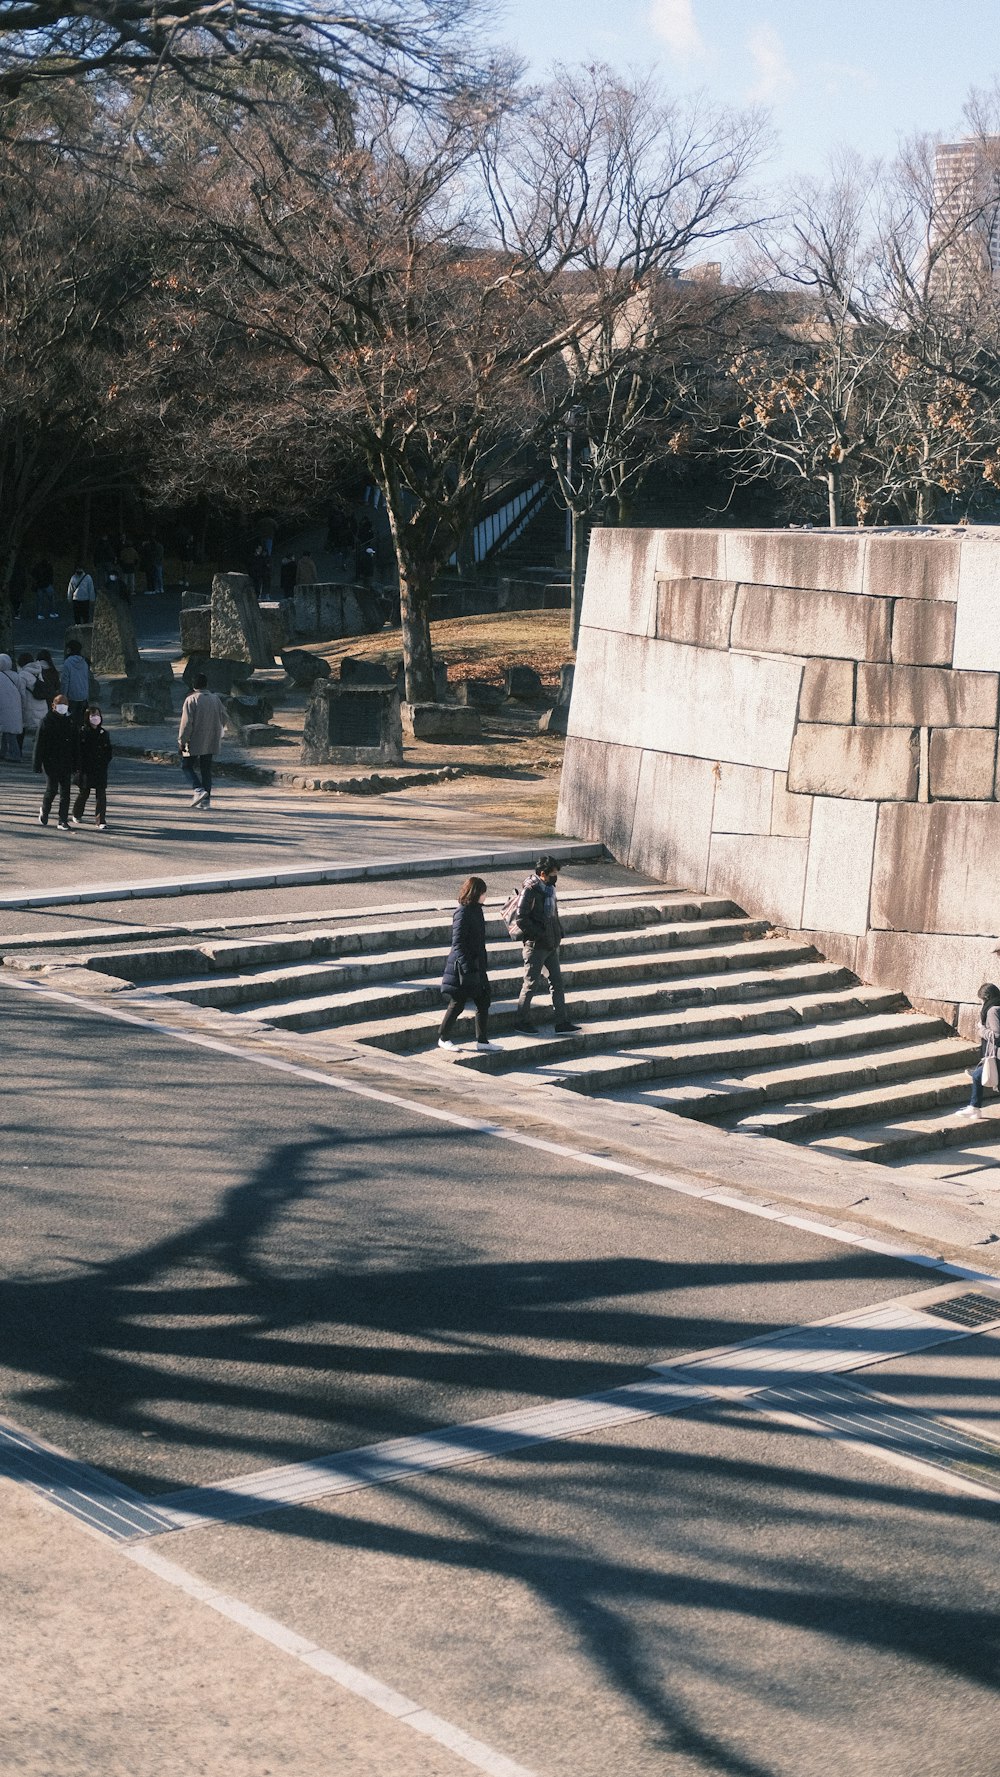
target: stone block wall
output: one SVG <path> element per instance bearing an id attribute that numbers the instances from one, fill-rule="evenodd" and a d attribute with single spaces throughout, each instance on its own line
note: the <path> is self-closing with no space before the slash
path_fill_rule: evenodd
<path id="1" fill-rule="evenodd" d="M 559 811 L 559 831 L 604 842 L 619 860 L 679 885 L 729 896 L 752 914 L 815 935 L 817 946 L 875 984 L 896 987 L 969 1030 L 977 985 L 1000 976 L 1000 897 L 993 883 L 1000 842 L 997 740 L 1000 711 L 1000 530 L 942 527 L 883 531 L 595 531 L 592 535 Z"/>

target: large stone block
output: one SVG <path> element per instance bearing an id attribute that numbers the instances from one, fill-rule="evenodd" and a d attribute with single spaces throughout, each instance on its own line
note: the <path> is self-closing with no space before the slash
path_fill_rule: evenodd
<path id="1" fill-rule="evenodd" d="M 663 528 L 656 533 L 655 570 L 657 577 L 667 580 L 696 578 L 709 579 L 726 579 L 725 554 L 727 531 L 719 529 Z"/>
<path id="2" fill-rule="evenodd" d="M 274 652 L 249 577 L 239 573 L 225 573 L 214 576 L 212 591 L 211 652 L 214 658 L 230 658 L 247 661 L 254 666 L 269 667 L 274 665 Z"/>
<path id="3" fill-rule="evenodd" d="M 706 889 L 715 784 L 714 768 L 708 761 L 654 752 L 643 754 L 627 861 L 629 866 L 666 882 L 701 892 Z"/>
<path id="4" fill-rule="evenodd" d="M 951 801 L 926 804 L 891 804 L 881 808 L 876 845 L 871 921 L 872 927 L 900 931 L 950 933 L 959 936 L 984 935 L 997 932 L 996 860 L 1000 852 L 1000 803 Z"/>
<path id="5" fill-rule="evenodd" d="M 889 726 L 974 727 L 995 726 L 997 719 L 998 680 L 996 674 L 953 671 L 945 668 L 860 664 L 857 669 L 856 722 Z"/>
<path id="6" fill-rule="evenodd" d="M 789 793 L 787 786 L 787 773 L 774 773 L 773 778 L 773 793 L 770 831 L 774 836 L 808 838 L 810 832 L 813 798 L 807 795 Z"/>
<path id="7" fill-rule="evenodd" d="M 801 924 L 810 929 L 828 929 L 860 936 L 867 930 L 878 808 L 876 802 L 835 800 L 820 796 L 814 800 Z"/>
<path id="8" fill-rule="evenodd" d="M 121 686 L 119 695 L 121 719 L 124 724 L 146 726 L 168 721 L 173 714 L 173 675 L 168 664 L 142 663 L 140 671 L 128 677 Z"/>
<path id="9" fill-rule="evenodd" d="M 293 649 L 282 651 L 280 657 L 281 664 L 288 676 L 296 686 L 309 688 L 319 679 L 325 679 L 331 677 L 331 667 L 327 660 L 306 650 Z"/>
<path id="10" fill-rule="evenodd" d="M 618 530 L 595 528 L 590 538 L 582 611 L 582 622 L 592 628 L 645 636 L 653 624 L 655 583 L 654 576 L 658 541 L 662 533 L 651 530 Z"/>
<path id="11" fill-rule="evenodd" d="M 736 530 L 725 532 L 725 578 L 757 585 L 862 594 L 867 533 L 854 531 L 827 531 Z"/>
<path id="12" fill-rule="evenodd" d="M 717 761 L 787 770 L 802 674 L 801 661 L 694 648 L 662 641 L 583 628 L 580 637 L 574 695 L 570 715 L 570 733 L 585 738 Z"/>
<path id="13" fill-rule="evenodd" d="M 456 704 L 422 703 L 402 703 L 401 708 L 402 731 L 405 737 L 413 741 L 432 741 L 465 742 L 477 740 L 482 737 L 482 723 L 479 711 L 474 708 Z"/>
<path id="14" fill-rule="evenodd" d="M 737 588 L 734 582 L 687 578 L 658 581 L 656 589 L 655 635 L 659 638 L 706 647 L 726 649 L 730 643 L 730 632 Z"/>
<path id="15" fill-rule="evenodd" d="M 329 678 L 314 682 L 306 709 L 300 760 L 304 764 L 351 763 L 401 763 L 403 758 L 400 701 L 395 689 L 345 686 Z"/>
<path id="16" fill-rule="evenodd" d="M 482 680 L 460 680 L 453 686 L 458 703 L 482 710 L 496 710 L 504 703 L 504 692 L 502 688 Z"/>
<path id="17" fill-rule="evenodd" d="M 998 960 L 993 953 L 997 941 L 995 936 L 960 937 L 934 932 L 905 933 L 871 930 L 859 940 L 856 969 L 861 978 L 876 985 L 896 987 L 910 997 L 947 1004 L 974 1001 L 979 985 L 998 978 Z"/>
<path id="18" fill-rule="evenodd" d="M 182 655 L 189 656 L 193 654 L 211 655 L 211 626 L 212 610 L 210 605 L 182 607 L 180 614 L 180 643 Z"/>
<path id="19" fill-rule="evenodd" d="M 795 793 L 864 800 L 915 801 L 918 791 L 919 757 L 919 730 L 910 727 L 859 727 L 800 723 L 793 740 L 787 778 L 788 789 Z"/>
<path id="20" fill-rule="evenodd" d="M 929 757 L 929 795 L 934 800 L 987 800 L 993 798 L 998 734 L 994 728 L 935 729 L 930 734 Z"/>
<path id="21" fill-rule="evenodd" d="M 790 590 L 778 585 L 740 585 L 737 593 L 731 633 L 732 647 L 745 650 L 798 655 L 819 655 L 850 660 L 889 660 L 891 606 L 888 601 L 871 599 L 859 595 L 813 590 Z"/>
<path id="22" fill-rule="evenodd" d="M 952 662 L 957 606 L 944 600 L 921 599 L 899 599 L 894 605 L 891 644 L 891 658 L 894 663 L 936 666 L 950 666 Z"/>
<path id="23" fill-rule="evenodd" d="M 182 675 L 187 687 L 193 688 L 195 678 L 203 673 L 208 680 L 207 688 L 215 693 L 223 695 L 239 691 L 251 678 L 254 670 L 252 664 L 246 660 L 228 659 L 191 655 L 186 662 Z"/>
<path id="24" fill-rule="evenodd" d="M 1000 670 L 1000 529 L 986 534 L 966 534 L 962 540 L 956 628 L 953 661 L 956 668 Z"/>
<path id="25" fill-rule="evenodd" d="M 770 832 L 775 773 L 758 768 L 725 764 L 714 768 L 716 783 L 712 824 L 712 830 L 717 833 L 766 834 Z"/>
<path id="26" fill-rule="evenodd" d="M 854 719 L 855 681 L 855 663 L 846 659 L 812 659 L 805 662 L 799 706 L 799 719 L 806 722 L 828 722 L 850 725 Z"/>
<path id="27" fill-rule="evenodd" d="M 870 531 L 867 542 L 863 590 L 867 594 L 895 599 L 955 601 L 958 595 L 959 573 L 963 543 L 953 535 L 922 531 L 915 533 Z"/>
<path id="28" fill-rule="evenodd" d="M 630 849 L 642 755 L 641 750 L 571 737 L 567 742 L 561 777 L 556 829 L 561 833 L 583 840 L 602 840 L 616 859 L 627 860 Z"/>
<path id="29" fill-rule="evenodd" d="M 128 601 L 112 590 L 98 592 L 94 613 L 91 641 L 91 662 L 94 672 L 100 675 L 131 676 L 140 671 L 141 665 L 139 650 L 131 607 Z"/>
<path id="30" fill-rule="evenodd" d="M 727 895 L 753 916 L 770 918 L 776 925 L 797 928 L 801 925 L 803 895 L 809 847 L 807 841 L 792 838 L 717 834 L 712 837 L 707 884 L 708 892 Z"/>

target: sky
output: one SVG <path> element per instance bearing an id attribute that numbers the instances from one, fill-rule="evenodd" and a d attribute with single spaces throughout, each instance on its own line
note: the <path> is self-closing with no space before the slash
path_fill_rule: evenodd
<path id="1" fill-rule="evenodd" d="M 556 62 L 605 61 L 620 68 L 647 71 L 655 67 L 671 91 L 702 91 L 726 105 L 761 105 L 770 112 L 777 137 L 770 170 L 775 178 L 822 177 L 831 156 L 844 145 L 866 157 L 891 158 L 900 140 L 922 131 L 952 139 L 963 134 L 962 107 L 971 87 L 990 88 L 1000 77 L 1000 0 L 506 0 L 496 18 L 495 32 L 527 60 L 532 76 L 543 77 Z"/>

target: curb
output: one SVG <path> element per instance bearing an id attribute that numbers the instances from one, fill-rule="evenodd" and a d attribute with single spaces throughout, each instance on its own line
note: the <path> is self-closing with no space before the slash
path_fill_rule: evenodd
<path id="1" fill-rule="evenodd" d="M 599 861 L 607 856 L 604 845 L 597 843 L 537 841 L 533 846 L 485 852 L 390 858 L 368 864 L 303 866 L 268 872 L 227 873 L 189 878 L 156 879 L 126 884 L 84 886 L 51 893 L 0 896 L 0 911 L 103 902 L 114 902 L 253 889 L 350 882 L 507 868 L 533 864 L 542 847 L 563 862 Z"/>
<path id="2" fill-rule="evenodd" d="M 451 781 L 470 774 L 469 768 L 461 765 L 419 768 L 392 775 L 376 771 L 346 778 L 333 778 L 309 775 L 278 767 L 270 767 L 247 761 L 216 759 L 213 766 L 216 777 L 261 784 L 268 787 L 284 787 L 328 794 L 363 795 L 387 794 L 404 789 Z M 131 745 L 114 739 L 115 757 L 127 757 L 180 768 L 176 750 Z"/>

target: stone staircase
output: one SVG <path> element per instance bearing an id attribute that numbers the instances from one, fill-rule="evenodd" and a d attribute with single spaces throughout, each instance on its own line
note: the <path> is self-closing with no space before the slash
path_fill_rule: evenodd
<path id="1" fill-rule="evenodd" d="M 308 1034 L 310 1045 L 349 1042 L 497 1077 L 546 1083 L 569 1092 L 624 1100 L 751 1134 L 806 1144 L 830 1154 L 883 1161 L 1000 1136 L 1000 1120 L 971 1125 L 948 1120 L 969 1094 L 967 1070 L 979 1053 L 935 1018 L 917 1013 L 896 992 L 860 985 L 847 969 L 827 962 L 803 939 L 769 936 L 767 922 L 748 918 L 726 899 L 654 888 L 562 892 L 563 970 L 570 1011 L 581 1031 L 555 1035 L 548 1000 L 536 999 L 537 1035 L 524 1037 L 513 1030 L 521 957 L 488 904 L 495 1052 L 476 1050 L 468 1013 L 455 1034 L 468 1045 L 447 1055 L 435 1046 L 442 1009 L 439 982 L 450 938 L 451 907 L 379 919 L 358 916 L 292 931 L 213 941 L 101 950 L 78 961 L 135 983 L 146 1001 L 177 1000 L 218 1010 L 235 1023 Z"/>

